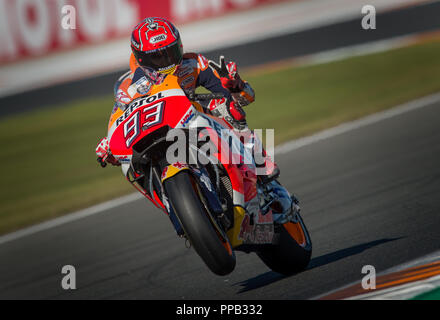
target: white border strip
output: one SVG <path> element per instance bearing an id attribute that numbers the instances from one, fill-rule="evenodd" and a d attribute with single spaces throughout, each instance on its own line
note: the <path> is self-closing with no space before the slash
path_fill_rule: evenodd
<path id="1" fill-rule="evenodd" d="M 440 92 L 439 92 L 401 105 L 385 111 L 381 112 L 350 122 L 325 130 L 313 135 L 288 142 L 275 148 L 275 154 L 286 154 L 305 146 L 310 145 L 323 140 L 375 123 L 421 108 L 428 106 L 440 101 Z M 17 231 L 0 237 L 0 245 L 43 231 L 93 215 L 137 200 L 144 197 L 139 193 L 135 193 L 129 195 L 96 205 L 80 211 Z"/>

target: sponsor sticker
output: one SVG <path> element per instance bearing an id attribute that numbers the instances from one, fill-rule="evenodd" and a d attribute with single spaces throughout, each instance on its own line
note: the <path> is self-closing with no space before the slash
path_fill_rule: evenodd
<path id="1" fill-rule="evenodd" d="M 209 63 L 208 61 L 203 55 L 199 54 L 198 56 L 199 60 L 199 65 L 201 70 L 203 71 L 208 68 Z"/>
<path id="2" fill-rule="evenodd" d="M 213 190 L 211 182 L 209 178 L 210 177 L 208 177 L 204 174 L 203 173 L 200 177 L 200 179 L 205 185 L 210 192 L 214 191 Z"/>
<path id="3" fill-rule="evenodd" d="M 258 214 L 258 217 L 257 224 L 273 224 L 273 219 L 272 210 L 268 210 L 270 211 L 263 215 L 260 211 Z"/>
<path id="4" fill-rule="evenodd" d="M 166 40 L 167 39 L 167 35 L 165 34 L 160 34 L 155 36 L 154 36 L 148 41 L 152 44 L 155 44 Z"/>
<path id="5" fill-rule="evenodd" d="M 135 83 L 136 89 L 138 93 L 143 95 L 148 93 L 152 86 L 152 84 L 145 76 L 141 78 Z"/>
<path id="6" fill-rule="evenodd" d="M 179 67 L 179 68 L 176 75 L 180 78 L 182 78 L 192 73 L 193 69 L 191 66 L 185 65 L 187 66 L 183 66 Z"/>
<path id="7" fill-rule="evenodd" d="M 244 241 L 244 243 L 257 244 L 261 244 L 270 243 L 273 241 L 274 233 L 274 229 L 273 224 L 257 224 L 255 223 L 251 224 L 251 218 L 247 213 L 242 222 L 240 232 L 238 238 Z"/>
<path id="8" fill-rule="evenodd" d="M 195 81 L 194 76 L 191 76 L 186 78 L 181 82 L 180 86 L 181 84 L 181 87 L 186 87 L 186 86 L 191 84 Z"/>
<path id="9" fill-rule="evenodd" d="M 140 46 L 139 42 L 138 44 L 133 38 L 131 41 L 131 42 L 134 47 L 139 50 Z"/>
<path id="10" fill-rule="evenodd" d="M 124 163 L 129 163 L 131 160 L 131 156 L 125 155 L 114 155 L 114 156 L 119 162 Z"/>
<path id="11" fill-rule="evenodd" d="M 116 96 L 116 101 L 125 104 L 130 103 L 131 101 L 130 97 L 126 94 L 123 90 L 119 89 Z"/>
<path id="12" fill-rule="evenodd" d="M 179 169 L 187 168 L 188 166 L 185 164 L 179 163 L 181 162 L 178 162 L 174 163 L 171 165 Z"/>
<path id="13" fill-rule="evenodd" d="M 148 82 L 149 83 L 142 84 L 138 86 L 137 91 L 139 94 L 144 95 L 148 93 L 150 91 L 152 84 Z"/>
<path id="14" fill-rule="evenodd" d="M 179 162 L 175 162 L 177 163 L 171 164 L 172 165 L 166 167 L 162 173 L 161 178 L 162 181 L 173 176 L 179 172 L 180 171 L 186 169 L 188 169 L 188 166 Z"/>
<path id="15" fill-rule="evenodd" d="M 189 113 L 187 113 L 181 121 L 180 124 L 183 126 L 181 127 L 186 127 L 186 126 L 190 121 L 193 117 L 194 119 L 195 114 L 193 110 L 194 109 L 190 109 Z"/>
<path id="16" fill-rule="evenodd" d="M 163 181 L 167 175 L 168 169 L 170 167 L 166 166 L 163 171 L 161 176 L 161 180 Z"/>

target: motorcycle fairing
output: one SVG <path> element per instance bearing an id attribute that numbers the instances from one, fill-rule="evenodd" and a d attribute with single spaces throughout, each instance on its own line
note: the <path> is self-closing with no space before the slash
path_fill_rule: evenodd
<path id="1" fill-rule="evenodd" d="M 223 120 L 201 112 L 199 105 L 191 103 L 177 82 L 176 77 L 171 75 L 166 77 L 164 83 L 152 87 L 148 96 L 137 96 L 124 110 L 120 108 L 112 114 L 109 123 L 108 137 L 112 154 L 118 159 L 122 159 L 122 168 L 124 175 L 128 175 L 132 153 L 132 146 L 154 131 L 165 126 L 172 128 L 191 128 L 198 127 L 205 128 L 215 138 L 211 139 L 216 145 L 218 152 L 215 156 L 221 161 L 222 156 L 231 154 L 246 159 L 246 165 L 222 162 L 231 182 L 233 192 L 234 218 L 233 228 L 227 232 L 231 240 L 231 245 L 235 247 L 247 243 L 268 243 L 272 241 L 270 234 L 264 239 L 260 235 L 260 230 L 264 224 L 259 224 L 258 195 L 256 191 L 256 176 L 251 174 L 253 157 L 247 150 L 240 147 L 241 142 L 235 135 L 231 134 L 232 142 L 230 146 L 220 138 L 222 129 L 231 129 L 230 125 Z M 170 215 L 171 211 L 166 198 L 159 199 L 155 191 L 149 195 L 143 192 L 155 205 L 165 211 Z M 170 173 L 165 173 L 165 179 L 169 178 L 172 170 L 176 175 L 180 170 L 175 170 L 175 166 L 167 167 Z M 187 166 L 194 174 L 199 179 L 191 166 Z M 204 193 L 209 189 L 205 183 Z"/>

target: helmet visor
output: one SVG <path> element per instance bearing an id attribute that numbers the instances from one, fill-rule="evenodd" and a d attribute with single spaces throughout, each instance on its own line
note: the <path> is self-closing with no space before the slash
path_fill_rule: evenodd
<path id="1" fill-rule="evenodd" d="M 179 40 L 166 47 L 146 52 L 132 50 L 140 66 L 147 68 L 151 68 L 159 72 L 165 72 L 175 67 L 181 63 L 183 56 L 183 51 L 180 39 Z"/>

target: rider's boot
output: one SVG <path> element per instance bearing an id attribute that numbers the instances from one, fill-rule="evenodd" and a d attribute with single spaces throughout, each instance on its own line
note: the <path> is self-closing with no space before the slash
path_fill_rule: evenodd
<path id="1" fill-rule="evenodd" d="M 267 184 L 274 180 L 278 178 L 280 174 L 280 170 L 278 166 L 267 153 L 257 135 L 252 131 L 253 154 L 257 169 L 257 174 L 259 179 L 263 184 Z"/>
<path id="2" fill-rule="evenodd" d="M 258 176 L 260 180 L 263 184 L 266 184 L 278 178 L 280 174 L 280 170 L 276 163 L 273 161 L 263 148 L 262 147 L 262 152 L 264 159 L 264 164 L 260 165 L 257 165 L 257 168 L 263 169 L 264 171 L 258 175 Z"/>
<path id="3" fill-rule="evenodd" d="M 262 144 L 257 135 L 248 126 L 246 122 L 246 114 L 242 108 L 238 103 L 232 102 L 228 106 L 226 103 L 226 99 L 212 99 L 205 108 L 213 115 L 224 119 L 228 122 L 244 137 L 246 142 L 244 144 L 254 156 L 254 159 L 256 164 L 258 176 L 262 183 L 266 184 L 278 178 L 280 171 L 277 165 L 270 157 L 262 146 Z M 259 151 L 260 153 L 258 158 L 264 161 L 258 162 L 255 158 Z"/>

